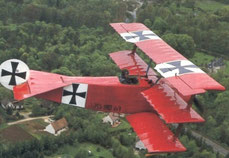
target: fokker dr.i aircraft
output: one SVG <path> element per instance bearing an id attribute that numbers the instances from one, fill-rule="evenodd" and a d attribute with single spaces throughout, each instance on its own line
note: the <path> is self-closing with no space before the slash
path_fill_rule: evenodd
<path id="1" fill-rule="evenodd" d="M 132 127 L 146 147 L 149 153 L 181 152 L 186 150 L 177 137 L 177 133 L 173 134 L 167 126 L 169 124 L 179 124 L 178 129 L 183 123 L 200 122 L 205 121 L 199 114 L 192 109 L 193 102 L 198 103 L 195 95 L 203 93 L 209 90 L 225 90 L 225 88 L 210 77 L 199 68 L 180 54 L 144 25 L 139 23 L 112 23 L 111 25 L 121 36 L 125 40 L 134 44 L 133 50 L 127 50 L 111 53 L 110 56 L 123 72 L 120 77 L 72 77 L 33 70 L 31 70 L 22 62 L 16 59 L 8 60 L 1 64 L 0 74 L 1 76 L 0 80 L 3 86 L 13 90 L 15 100 L 22 100 L 33 96 L 33 97 L 45 99 L 59 103 L 69 104 L 78 107 L 99 111 L 121 113 L 129 114 L 126 117 Z M 160 76 L 135 53 L 137 48 L 141 49 L 156 65 L 154 68 L 160 75 Z"/>

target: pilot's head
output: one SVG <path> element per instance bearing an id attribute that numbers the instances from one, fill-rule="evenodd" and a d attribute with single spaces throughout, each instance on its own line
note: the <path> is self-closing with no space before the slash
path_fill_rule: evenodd
<path id="1" fill-rule="evenodd" d="M 123 77 L 127 78 L 129 74 L 129 71 L 125 69 L 123 70 L 122 71 L 122 75 L 121 73 L 122 77 Z"/>

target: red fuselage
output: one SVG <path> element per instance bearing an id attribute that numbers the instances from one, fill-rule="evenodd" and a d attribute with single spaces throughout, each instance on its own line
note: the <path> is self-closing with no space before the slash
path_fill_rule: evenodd
<path id="1" fill-rule="evenodd" d="M 69 82 L 76 83 L 84 84 L 88 84 L 88 89 L 86 99 L 86 103 L 85 108 L 97 111 L 111 112 L 122 113 L 133 113 L 151 111 L 153 110 L 152 106 L 148 103 L 141 93 L 143 91 L 151 87 L 146 78 L 138 79 L 138 84 L 124 84 L 120 83 L 119 78 L 115 76 L 113 77 L 70 77 L 64 76 L 63 81 L 67 83 Z M 54 90 L 38 95 L 36 97 L 45 99 L 57 102 L 61 102 L 60 100 L 62 93 L 62 87 Z"/>

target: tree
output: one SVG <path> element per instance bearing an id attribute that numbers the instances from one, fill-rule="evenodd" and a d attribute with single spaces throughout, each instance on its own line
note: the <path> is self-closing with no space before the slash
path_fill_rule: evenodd
<path id="1" fill-rule="evenodd" d="M 34 107 L 33 105 L 32 111 L 32 115 L 35 116 L 40 116 L 48 114 L 47 113 L 47 109 L 45 108 L 43 108 L 39 105 L 35 105 Z"/>
<path id="2" fill-rule="evenodd" d="M 184 55 L 185 57 L 189 58 L 193 56 L 195 51 L 195 44 L 193 38 L 186 34 L 176 34 L 168 33 L 170 34 L 163 35 L 162 38 L 170 45 L 180 53 Z"/>
<path id="3" fill-rule="evenodd" d="M 59 67 L 61 68 L 52 70 L 52 73 L 55 73 L 69 76 L 74 76 L 74 74 L 66 67 Z"/>
<path id="4" fill-rule="evenodd" d="M 220 19 L 225 21 L 229 22 L 229 7 L 227 6 L 225 6 L 221 8 L 216 11 L 216 14 L 220 16 Z"/>
<path id="5" fill-rule="evenodd" d="M 159 17 L 157 17 L 154 22 L 153 25 L 153 29 L 156 30 L 160 31 L 160 34 L 162 34 L 168 29 L 168 25 L 166 21 Z"/>

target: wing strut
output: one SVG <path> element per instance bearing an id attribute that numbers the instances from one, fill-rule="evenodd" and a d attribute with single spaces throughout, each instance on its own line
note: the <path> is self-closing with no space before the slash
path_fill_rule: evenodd
<path id="1" fill-rule="evenodd" d="M 134 44 L 133 48 L 131 52 L 131 54 L 134 54 L 136 52 L 137 46 Z"/>
<path id="2" fill-rule="evenodd" d="M 146 77 L 148 77 L 148 73 L 152 62 L 152 60 L 151 58 L 147 68 L 146 73 Z"/>
<path id="3" fill-rule="evenodd" d="M 179 124 L 176 130 L 174 137 L 174 142 L 177 137 L 178 139 L 179 134 L 180 134 L 183 127 L 183 124 Z"/>

